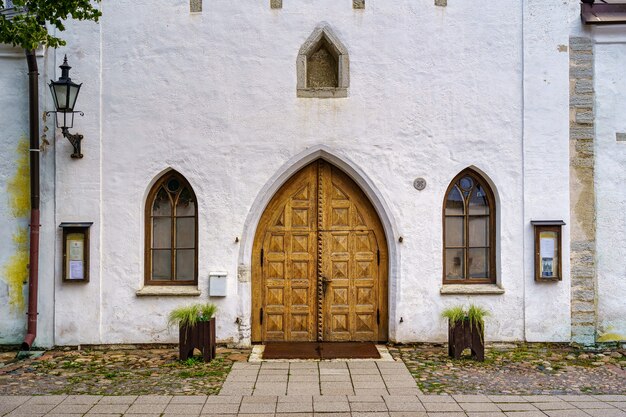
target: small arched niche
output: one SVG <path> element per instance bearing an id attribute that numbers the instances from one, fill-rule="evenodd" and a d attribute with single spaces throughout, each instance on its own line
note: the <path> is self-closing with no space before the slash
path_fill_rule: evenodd
<path id="1" fill-rule="evenodd" d="M 323 23 L 316 28 L 300 49 L 297 60 L 297 96 L 307 98 L 337 98 L 346 97 L 349 85 L 349 58 L 347 50 L 327 24 Z"/>

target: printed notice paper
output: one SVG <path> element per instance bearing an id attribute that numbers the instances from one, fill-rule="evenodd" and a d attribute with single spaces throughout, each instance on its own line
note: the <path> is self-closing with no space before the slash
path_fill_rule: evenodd
<path id="1" fill-rule="evenodd" d="M 541 254 L 541 258 L 554 258 L 555 256 L 555 239 L 551 238 L 541 238 L 540 241 Z"/>
<path id="2" fill-rule="evenodd" d="M 81 240 L 70 240 L 68 241 L 69 251 L 69 257 L 70 261 L 82 261 L 83 259 L 83 241 Z"/>
<path id="3" fill-rule="evenodd" d="M 70 260 L 69 263 L 69 279 L 84 279 L 83 268 L 83 261 L 76 261 Z"/>

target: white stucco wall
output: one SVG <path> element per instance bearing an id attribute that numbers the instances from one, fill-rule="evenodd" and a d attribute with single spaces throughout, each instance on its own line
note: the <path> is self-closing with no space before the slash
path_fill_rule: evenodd
<path id="1" fill-rule="evenodd" d="M 16 176 L 18 168 L 18 143 L 23 136 L 28 143 L 29 137 L 28 70 L 24 50 L 0 43 L 0 89 L 1 93 L 0 102 L 0 146 L 2 157 L 0 164 L 0 344 L 20 344 L 26 331 L 26 314 L 28 302 L 28 289 L 27 280 L 23 282 L 22 290 L 24 305 L 20 306 L 12 301 L 9 284 L 10 278 L 7 270 L 17 249 L 12 237 L 22 228 L 28 236 L 30 211 L 23 216 L 17 216 L 12 212 L 9 200 L 16 196 L 8 191 L 8 183 Z M 51 346 L 53 342 L 53 318 L 54 272 L 50 267 L 54 254 L 51 250 L 54 239 L 49 232 L 54 229 L 54 182 L 49 180 L 49 175 L 54 172 L 52 154 L 47 148 L 41 152 L 40 167 L 42 176 L 40 202 L 41 211 L 40 262 L 38 308 L 39 312 L 37 346 Z M 47 75 L 44 58 L 46 51 L 37 50 L 37 59 L 40 76 L 40 110 L 46 108 L 45 79 Z M 28 161 L 25 166 L 28 170 Z"/>
<path id="2" fill-rule="evenodd" d="M 527 341 L 558 341 L 569 340 L 571 319 L 569 310 L 570 294 L 569 217 L 569 175 L 563 174 L 569 172 L 569 57 L 568 50 L 569 38 L 568 7 L 562 3 L 539 1 L 527 1 L 525 5 L 524 36 L 524 141 L 523 145 L 524 187 L 524 264 L 525 336 Z M 562 231 L 562 259 L 563 279 L 558 282 L 538 283 L 534 281 L 534 230 L 530 223 L 533 220 L 563 220 L 566 224 Z"/>
<path id="3" fill-rule="evenodd" d="M 598 332 L 599 336 L 609 333 L 619 335 L 619 339 L 626 340 L 626 255 L 626 189 L 623 182 L 626 177 L 626 142 L 616 140 L 618 133 L 626 134 L 626 80 L 623 75 L 626 61 L 626 24 L 607 28 L 594 28 L 595 51 L 596 133 L 595 150 L 596 154 L 595 169 L 596 210 L 597 234 L 596 238 L 597 256 Z M 616 339 L 615 335 L 608 339 Z"/>
<path id="4" fill-rule="evenodd" d="M 28 136 L 28 82 L 26 62 L 23 52 L 18 49 L 7 46 L 0 46 L 0 63 L 3 75 L 0 79 L 0 89 L 5 97 L 11 97 L 14 104 L 13 111 L 0 111 L 0 148 L 3 149 L 4 160 L 0 165 L 0 196 L 0 231 L 0 264 L 0 318 L 0 343 L 11 343 L 23 335 L 26 320 L 25 311 L 10 304 L 9 279 L 5 274 L 4 269 L 10 258 L 16 252 L 12 237 L 19 227 L 28 227 L 28 218 L 15 218 L 11 211 L 7 186 L 8 181 L 13 178 L 17 169 L 17 150 L 18 142 L 21 136 Z"/>
<path id="5" fill-rule="evenodd" d="M 57 344 L 101 344 L 101 300 L 105 295 L 102 290 L 101 269 L 101 261 L 103 254 L 101 250 L 102 204 L 101 161 L 103 157 L 100 146 L 101 142 L 101 85 L 100 81 L 102 68 L 100 43 L 103 26 L 88 22 L 73 22 L 72 30 L 63 35 L 69 47 L 51 52 L 48 65 L 55 68 L 55 80 L 60 74 L 59 68 L 66 53 L 71 66 L 70 75 L 75 82 L 83 83 L 75 109 L 85 112 L 85 117 L 76 116 L 72 133 L 80 133 L 84 135 L 82 146 L 83 159 L 71 159 L 72 147 L 69 141 L 58 134 L 55 150 L 56 169 L 55 178 L 57 192 L 56 225 L 65 222 L 93 222 L 90 232 L 90 280 L 88 284 L 62 282 L 62 256 L 57 256 L 53 264 L 56 274 L 57 290 L 55 294 L 55 340 Z M 56 252 L 62 254 L 62 231 L 58 227 L 56 233 Z"/>
<path id="6" fill-rule="evenodd" d="M 293 167 L 317 153 L 340 164 L 370 195 L 386 226 L 391 258 L 390 291 L 390 339 L 400 342 L 446 340 L 446 324 L 438 315 L 448 305 L 471 302 L 485 306 L 493 314 L 487 321 L 487 340 L 569 341 L 569 275 L 566 261 L 563 282 L 539 285 L 533 281 L 531 218 L 568 219 L 567 54 L 558 50 L 568 40 L 567 4 L 552 5 L 541 14 L 533 7 L 541 1 L 502 0 L 481 8 L 470 2 L 451 2 L 447 8 L 434 7 L 431 0 L 387 2 L 369 1 L 365 10 L 353 10 L 349 1 L 286 1 L 282 10 L 271 10 L 266 2 L 205 1 L 203 14 L 190 15 L 187 1 L 129 1 L 104 2 L 101 24 L 71 23 L 66 34 L 68 46 L 48 55 L 49 71 L 58 66 L 67 52 L 74 80 L 84 83 L 77 106 L 86 116 L 76 120 L 74 131 L 85 134 L 82 160 L 70 160 L 71 146 L 60 136 L 54 144 L 56 197 L 55 224 L 66 221 L 91 221 L 91 281 L 87 284 L 62 284 L 58 255 L 48 262 L 55 272 L 55 344 L 154 342 L 174 342 L 178 335 L 165 329 L 165 315 L 177 305 L 207 300 L 208 272 L 218 270 L 228 271 L 228 297 L 209 299 L 220 306 L 217 322 L 219 340 L 244 341 L 250 316 L 250 284 L 236 279 L 250 264 L 249 247 L 261 209 Z M 441 295 L 442 263 L 441 205 L 451 178 L 469 165 L 481 171 L 493 186 L 498 200 L 498 282 L 506 292 L 501 295 Z M 182 173 L 194 188 L 199 204 L 199 297 L 137 297 L 135 292 L 143 286 L 144 204 L 148 190 L 158 175 L 171 167 Z M 301 44 L 321 21 L 327 21 L 349 50 L 351 84 L 348 99 L 296 99 L 296 57 Z M 411 186 L 415 177 L 426 177 L 428 187 L 420 193 Z M 52 230 L 59 252 L 60 232 Z M 554 163 L 545 165 L 546 148 Z M 550 317 L 544 315 L 547 302 L 551 307 Z M 236 323 L 238 317 L 245 323 L 242 331 Z M 569 247 L 565 228 L 564 251 Z M 52 243 L 45 250 L 56 253 Z"/>

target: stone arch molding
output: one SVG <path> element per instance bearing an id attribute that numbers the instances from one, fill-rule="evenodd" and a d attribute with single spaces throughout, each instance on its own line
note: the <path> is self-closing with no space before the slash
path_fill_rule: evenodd
<path id="1" fill-rule="evenodd" d="M 322 22 L 311 34 L 299 50 L 296 66 L 297 70 L 297 96 L 305 98 L 342 98 L 347 97 L 350 80 L 349 73 L 349 57 L 347 49 L 327 23 Z M 326 56 L 326 66 L 332 66 L 334 79 L 327 84 L 312 82 L 311 77 L 314 71 L 318 71 L 317 65 L 313 67 L 314 61 L 322 51 Z"/>
<path id="2" fill-rule="evenodd" d="M 394 217 L 383 195 L 364 171 L 356 164 L 347 157 L 336 150 L 332 149 L 325 145 L 318 145 L 307 149 L 291 158 L 280 167 L 259 192 L 249 211 L 245 221 L 240 245 L 238 261 L 238 306 L 239 346 L 247 346 L 251 345 L 251 270 L 252 248 L 258 224 L 267 205 L 278 190 L 298 171 L 317 159 L 323 159 L 339 168 L 355 181 L 368 198 L 374 207 L 382 223 L 388 246 L 389 267 L 388 274 L 388 313 L 389 323 L 388 332 L 389 340 L 396 340 L 396 318 L 397 305 L 400 299 L 399 291 L 401 278 L 400 273 L 400 251 L 397 242 L 400 235 Z"/>

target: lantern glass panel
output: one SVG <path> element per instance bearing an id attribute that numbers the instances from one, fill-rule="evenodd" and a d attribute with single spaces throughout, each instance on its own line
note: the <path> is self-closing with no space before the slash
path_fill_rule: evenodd
<path id="1" fill-rule="evenodd" d="M 67 110 L 69 111 L 73 111 L 77 97 L 80 87 L 80 85 L 70 84 L 69 87 L 68 107 Z"/>
<path id="2" fill-rule="evenodd" d="M 57 112 L 56 115 L 56 119 L 57 127 L 64 128 L 68 128 L 68 129 L 73 127 L 74 113 L 72 112 L 68 113 L 64 112 Z"/>
<path id="3" fill-rule="evenodd" d="M 50 82 L 49 86 L 54 103 L 55 109 L 58 109 L 58 103 L 55 89 L 54 88 L 54 84 Z"/>
<path id="4" fill-rule="evenodd" d="M 68 95 L 67 92 L 68 88 L 67 84 L 53 84 L 52 88 L 54 89 L 55 103 L 58 111 L 63 111 L 67 110 L 67 99 Z"/>

